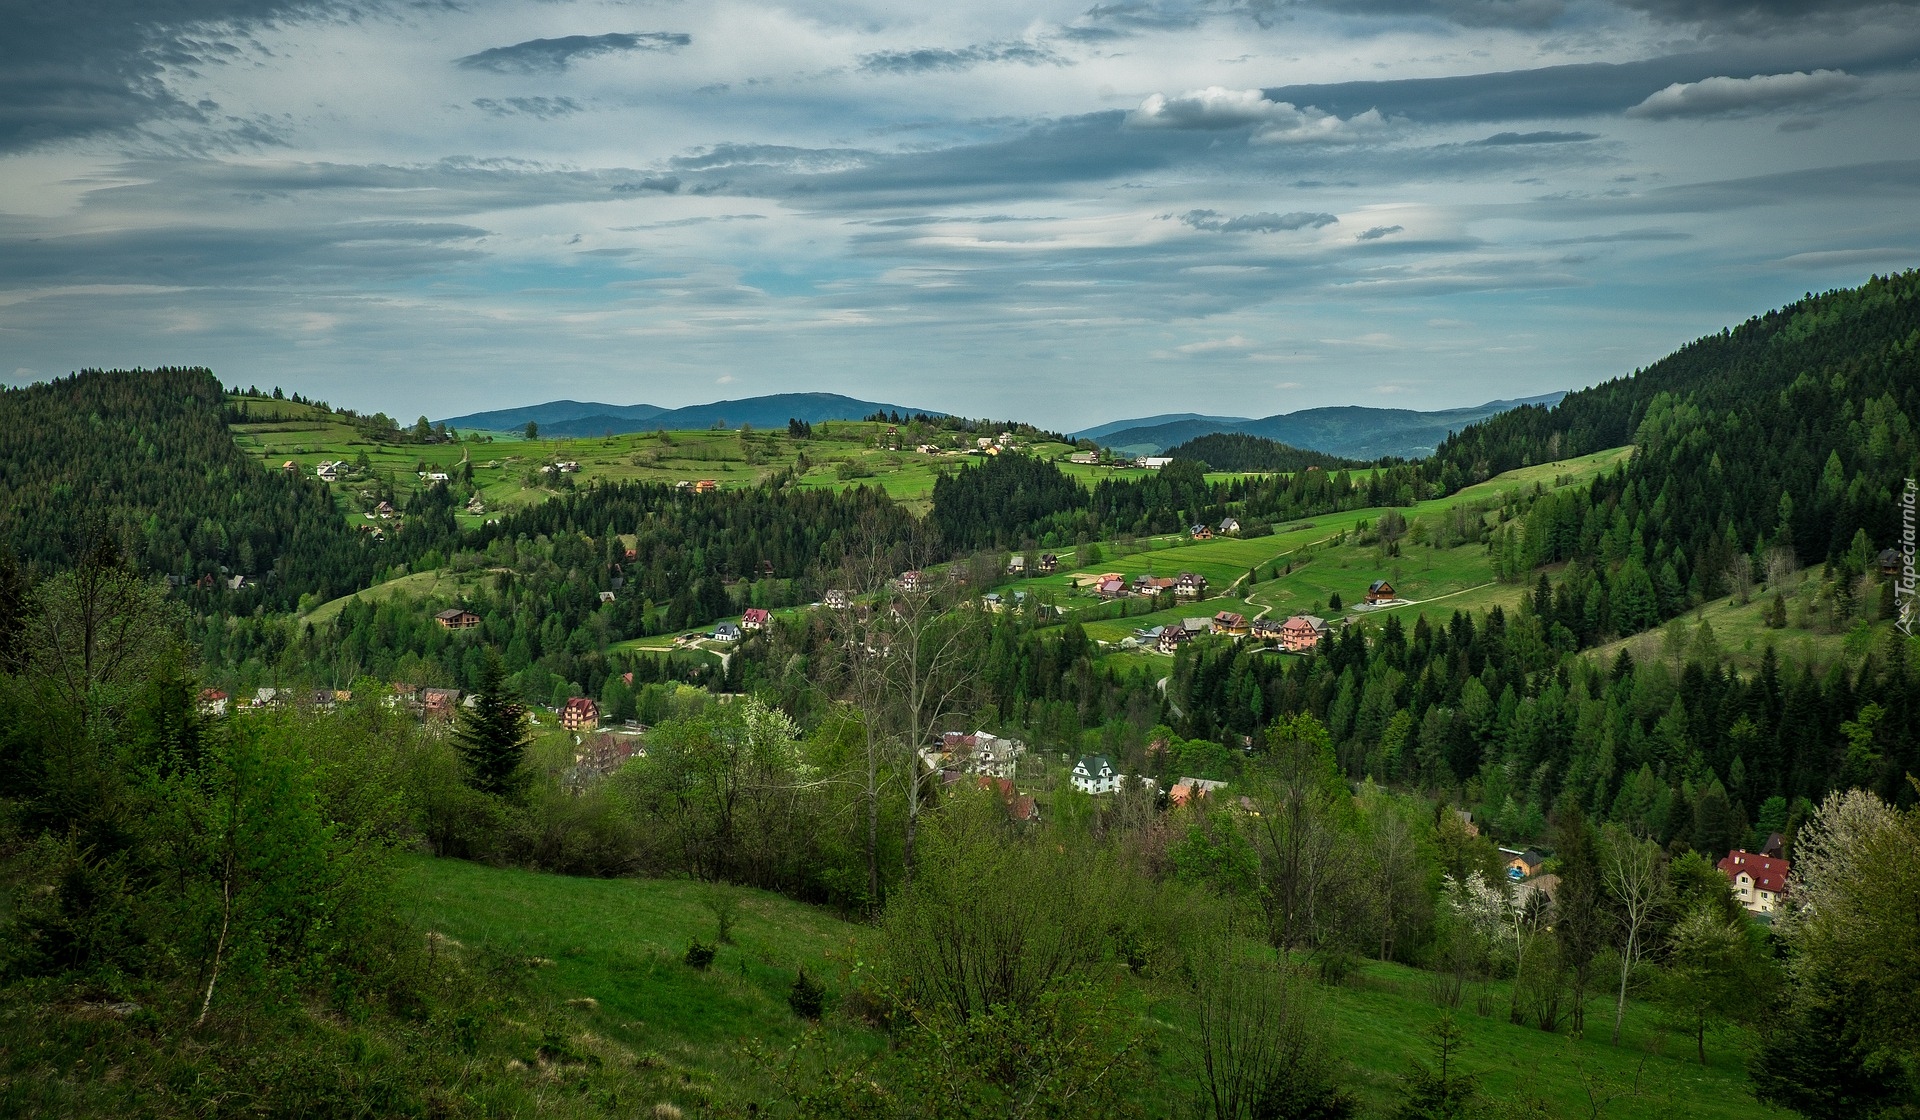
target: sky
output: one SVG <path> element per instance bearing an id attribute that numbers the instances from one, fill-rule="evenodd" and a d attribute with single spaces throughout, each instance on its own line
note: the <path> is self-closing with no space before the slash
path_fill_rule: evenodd
<path id="1" fill-rule="evenodd" d="M 0 3 L 0 380 L 17 385 L 95 367 L 208 365 L 229 384 L 276 386 L 365 411 L 440 417 L 561 398 L 675 406 L 775 392 L 819 391 L 1071 430 L 1119 418 L 1178 412 L 1258 416 L 1336 403 L 1436 409 L 1585 386 L 1630 372 L 1693 339 L 1799 297 L 1920 263 L 1920 4 L 1829 0 L 980 0 L 966 4 L 865 0 L 79 0 Z"/>

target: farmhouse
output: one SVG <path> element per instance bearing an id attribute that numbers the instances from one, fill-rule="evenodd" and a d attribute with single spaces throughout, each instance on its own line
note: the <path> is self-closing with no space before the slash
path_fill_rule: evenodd
<path id="1" fill-rule="evenodd" d="M 1281 627 L 1280 639 L 1284 648 L 1290 652 L 1301 653 L 1311 651 L 1328 631 L 1328 624 L 1317 616 L 1303 614 L 1290 617 Z"/>
<path id="2" fill-rule="evenodd" d="M 443 628 L 451 630 L 460 630 L 469 629 L 479 626 L 482 620 L 478 615 L 460 608 L 451 608 L 437 613 L 434 617 L 436 622 Z"/>
<path id="3" fill-rule="evenodd" d="M 982 774 L 977 779 L 979 788 L 998 794 L 1003 803 L 1010 818 L 1022 822 L 1036 822 L 1040 819 L 1037 805 L 1032 795 L 1018 793 L 1011 779 Z"/>
<path id="4" fill-rule="evenodd" d="M 199 693 L 198 702 L 200 714 L 207 716 L 219 716 L 227 713 L 230 698 L 227 692 L 207 687 Z"/>
<path id="5" fill-rule="evenodd" d="M 1169 625 L 1161 628 L 1155 645 L 1159 652 L 1170 655 L 1176 652 L 1180 644 L 1188 640 L 1190 636 L 1183 626 Z"/>
<path id="6" fill-rule="evenodd" d="M 425 713 L 429 718 L 450 719 L 454 716 L 462 694 L 458 689 L 428 688 L 420 691 Z"/>
<path id="7" fill-rule="evenodd" d="M 1734 895 L 1749 912 L 1758 915 L 1770 915 L 1776 911 L 1780 901 L 1787 893 L 1790 861 L 1735 849 L 1716 865 L 1731 880 Z"/>
<path id="8" fill-rule="evenodd" d="M 1164 592 L 1173 590 L 1177 581 L 1171 577 L 1155 577 L 1149 574 L 1143 574 L 1135 578 L 1132 585 L 1132 593 L 1139 596 L 1152 597 Z"/>
<path id="9" fill-rule="evenodd" d="M 729 643 L 741 640 L 742 632 L 736 624 L 729 622 L 721 622 L 714 628 L 713 639 L 717 641 Z"/>
<path id="10" fill-rule="evenodd" d="M 1204 576 L 1191 572 L 1182 572 L 1176 579 L 1174 590 L 1177 598 L 1198 599 L 1205 595 L 1207 588 L 1207 581 Z"/>
<path id="11" fill-rule="evenodd" d="M 1156 470 L 1162 469 L 1173 461 L 1170 457 L 1158 456 L 1140 456 L 1135 459 L 1136 466 L 1143 469 Z"/>
<path id="12" fill-rule="evenodd" d="M 616 601 L 616 592 L 612 590 L 603 590 L 598 593 L 598 601 L 602 603 L 612 603 Z"/>
<path id="13" fill-rule="evenodd" d="M 1096 587 L 1096 595 L 1103 599 L 1115 599 L 1125 597 L 1128 593 L 1124 578 L 1117 574 L 1112 574 L 1101 578 Z"/>
<path id="14" fill-rule="evenodd" d="M 1878 556 L 1878 565 L 1881 575 L 1890 576 L 1900 574 L 1902 567 L 1902 560 L 1900 550 L 1889 548 L 1880 552 Z"/>
<path id="15" fill-rule="evenodd" d="M 1098 463 L 1100 457 L 1096 451 L 1080 451 L 1069 455 L 1069 462 L 1081 465 L 1093 465 Z"/>
<path id="16" fill-rule="evenodd" d="M 1398 594 L 1388 580 L 1374 580 L 1369 586 L 1366 596 L 1366 603 L 1371 604 L 1378 604 L 1392 602 L 1398 599 Z"/>
<path id="17" fill-rule="evenodd" d="M 1011 576 L 1020 576 L 1026 573 L 1026 559 L 1024 555 L 1014 554 L 1009 556 L 1006 569 L 1006 573 Z"/>
<path id="18" fill-rule="evenodd" d="M 740 626 L 743 631 L 756 631 L 764 629 L 770 624 L 770 612 L 763 608 L 749 608 L 744 611 Z"/>
<path id="19" fill-rule="evenodd" d="M 574 697 L 567 700 L 560 714 L 562 727 L 572 732 L 591 731 L 598 727 L 600 714 L 597 703 L 589 697 Z"/>
<path id="20" fill-rule="evenodd" d="M 1215 634 L 1224 634 L 1236 637 L 1248 635 L 1249 628 L 1244 616 L 1234 612 L 1222 611 L 1216 614 L 1211 621 L 1211 632 Z"/>
<path id="21" fill-rule="evenodd" d="M 903 573 L 899 578 L 899 586 L 902 591 L 910 593 L 920 590 L 924 581 L 923 573 L 918 570 L 910 570 Z"/>
<path id="22" fill-rule="evenodd" d="M 1218 532 L 1223 535 L 1238 535 L 1241 531 L 1241 524 L 1234 517 L 1226 517 L 1219 523 Z"/>
<path id="23" fill-rule="evenodd" d="M 1529 879 L 1538 874 L 1544 862 L 1544 855 L 1536 849 L 1528 848 L 1525 852 L 1502 848 L 1500 853 L 1507 858 L 1506 869 L 1509 879 L 1517 882 Z"/>
<path id="24" fill-rule="evenodd" d="M 1083 755 L 1072 770 L 1071 781 L 1075 789 L 1088 794 L 1099 795 L 1118 791 L 1120 779 L 1110 760 L 1105 755 Z"/>
<path id="25" fill-rule="evenodd" d="M 1214 533 L 1211 528 L 1203 524 L 1199 524 L 1191 527 L 1189 531 L 1190 535 L 1193 540 L 1208 540 L 1214 538 Z"/>
<path id="26" fill-rule="evenodd" d="M 1058 558 L 1056 554 L 1050 553 L 1046 553 L 1041 556 L 1040 563 L 1040 571 L 1044 574 L 1050 574 L 1056 571 L 1058 564 Z"/>

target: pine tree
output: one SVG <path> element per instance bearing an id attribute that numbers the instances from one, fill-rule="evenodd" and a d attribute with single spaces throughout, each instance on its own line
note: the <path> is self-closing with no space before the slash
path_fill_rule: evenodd
<path id="1" fill-rule="evenodd" d="M 469 786 L 495 796 L 512 796 L 521 786 L 520 767 L 529 741 L 525 709 L 510 698 L 504 683 L 505 671 L 498 654 L 488 651 L 472 707 L 462 707 L 455 741 L 466 767 Z"/>

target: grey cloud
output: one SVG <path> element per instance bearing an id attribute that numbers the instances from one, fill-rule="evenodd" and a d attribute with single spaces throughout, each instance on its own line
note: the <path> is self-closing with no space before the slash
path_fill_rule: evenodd
<path id="1" fill-rule="evenodd" d="M 516 115 L 526 115 L 541 119 L 553 119 L 582 111 L 584 107 L 571 97 L 537 97 L 484 98 L 474 99 L 472 105 L 494 116 L 501 117 Z"/>
<path id="2" fill-rule="evenodd" d="M 1374 227 L 1370 228 L 1356 236 L 1355 241 L 1368 241 L 1379 240 L 1392 234 L 1402 232 L 1404 227 L 1400 225 Z"/>
<path id="3" fill-rule="evenodd" d="M 683 183 L 678 176 L 661 176 L 630 182 L 615 184 L 611 189 L 618 193 L 636 193 L 653 192 L 669 194 L 677 192 Z"/>
<path id="4" fill-rule="evenodd" d="M 1596 196 L 1549 196 L 1518 206 L 1521 215 L 1540 220 L 1582 219 L 1622 215 L 1708 213 L 1788 202 L 1870 196 L 1910 197 L 1920 193 L 1920 160 L 1905 160 L 1820 168 L 1661 188 L 1643 193 Z"/>
<path id="5" fill-rule="evenodd" d="M 1524 133 L 1516 132 L 1502 132 L 1470 143 L 1474 146 L 1509 146 L 1539 144 L 1576 143 L 1599 139 L 1599 134 L 1585 132 L 1537 131 Z"/>
<path id="6" fill-rule="evenodd" d="M 1334 214 L 1317 212 L 1295 212 L 1280 214 L 1266 212 L 1243 215 L 1229 218 L 1211 209 L 1199 209 L 1186 212 L 1178 220 L 1197 230 L 1227 233 L 1265 233 L 1291 231 L 1307 228 L 1320 228 L 1339 222 Z"/>
<path id="7" fill-rule="evenodd" d="M 1627 7 L 1643 11 L 1659 19 L 1670 22 L 1707 23 L 1777 23 L 1880 9 L 1912 8 L 1911 0 L 1767 0 L 1619 0 Z"/>
<path id="8" fill-rule="evenodd" d="M 1558 246 L 1636 242 L 1673 242 L 1690 240 L 1693 235 L 1675 230 L 1648 228 L 1619 231 L 1614 233 L 1550 240 L 1542 243 L 1548 246 Z"/>
<path id="9" fill-rule="evenodd" d="M 1384 115 L 1420 123 L 1559 119 L 1617 115 L 1644 101 L 1650 93 L 1675 84 L 1697 83 L 1717 75 L 1766 73 L 1788 68 L 1843 69 L 1858 74 L 1906 68 L 1920 47 L 1911 35 L 1890 37 L 1872 51 L 1816 58 L 1797 56 L 1789 68 L 1758 48 L 1753 53 L 1677 55 L 1628 63 L 1589 63 L 1450 77 L 1350 82 L 1272 87 L 1262 91 L 1267 100 L 1313 106 L 1345 118 L 1374 108 Z"/>
<path id="10" fill-rule="evenodd" d="M 1030 65 L 1067 65 L 1069 61 L 1045 47 L 1019 41 L 973 45 L 957 49 L 937 48 L 875 52 L 861 56 L 858 69 L 865 73 L 900 74 L 962 70 L 985 64 L 1008 62 Z"/>
<path id="11" fill-rule="evenodd" d="M 1306 0 L 1316 7 L 1350 13 L 1387 16 L 1428 16 L 1467 26 L 1539 29 L 1553 24 L 1565 13 L 1566 5 L 1562 0 Z"/>
<path id="12" fill-rule="evenodd" d="M 85 3 L 53 3 L 13 0 L 0 11 L 0 152 L 86 136 L 125 131 L 156 119 L 173 118 L 219 124 L 212 107 L 186 104 L 165 88 L 160 79 L 166 66 L 214 66 L 240 58 L 245 37 L 252 29 L 281 21 L 356 9 L 353 0 L 173 0 L 159 5 L 146 0 L 89 0 Z M 231 139 L 240 145 L 250 141 L 237 132 Z"/>
<path id="13" fill-rule="evenodd" d="M 0 240 L 0 285 L 120 283 L 133 276 L 148 284 L 260 283 L 298 280 L 310 283 L 365 282 L 369 276 L 389 279 L 418 274 L 481 255 L 466 243 L 484 237 L 488 231 L 459 223 L 379 221 L 256 230 L 197 226 L 138 228 L 52 237 L 11 237 Z"/>
<path id="14" fill-rule="evenodd" d="M 1714 76 L 1690 83 L 1673 83 L 1626 110 L 1628 116 L 1657 120 L 1681 117 L 1702 117 L 1768 110 L 1810 101 L 1820 100 L 1856 89 L 1862 80 L 1841 70 L 1820 70 L 1756 75 L 1745 78 Z"/>
<path id="15" fill-rule="evenodd" d="M 501 47 L 490 48 L 455 60 L 460 67 L 504 73 L 533 73 L 562 71 L 578 60 L 602 55 L 635 51 L 672 51 L 692 43 L 690 34 L 674 32 L 615 33 L 596 35 L 577 35 L 546 39 L 536 39 Z"/>

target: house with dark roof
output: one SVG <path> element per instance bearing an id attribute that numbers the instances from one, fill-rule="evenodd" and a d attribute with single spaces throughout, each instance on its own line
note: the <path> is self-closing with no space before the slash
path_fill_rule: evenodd
<path id="1" fill-rule="evenodd" d="M 742 632 L 736 624 L 729 622 L 722 622 L 715 626 L 712 639 L 722 642 L 736 642 L 741 640 Z"/>
<path id="2" fill-rule="evenodd" d="M 1369 586 L 1365 599 L 1368 604 L 1378 604 L 1392 602 L 1398 599 L 1398 594 L 1389 581 L 1383 579 L 1374 581 Z"/>
<path id="3" fill-rule="evenodd" d="M 1758 915 L 1772 915 L 1788 892 L 1788 878 L 1791 868 L 1788 860 L 1736 850 L 1718 862 L 1717 866 L 1731 881 L 1734 895 L 1749 912 Z"/>
<path id="4" fill-rule="evenodd" d="M 1120 778 L 1110 759 L 1103 755 L 1083 755 L 1072 770 L 1071 781 L 1074 788 L 1088 794 L 1100 795 L 1118 791 L 1120 784 Z"/>
<path id="5" fill-rule="evenodd" d="M 478 615 L 460 608 L 451 608 L 437 613 L 434 617 L 436 622 L 443 628 L 451 630 L 462 630 L 477 627 L 482 621 Z"/>
<path id="6" fill-rule="evenodd" d="M 1506 867 L 1508 878 L 1516 882 L 1527 880 L 1538 874 L 1544 864 L 1545 855 L 1536 849 L 1530 848 L 1523 851 L 1516 851 L 1509 849 L 1500 849 L 1503 855 L 1508 856 Z"/>
<path id="7" fill-rule="evenodd" d="M 1180 573 L 1176 578 L 1174 589 L 1177 598 L 1196 599 L 1203 597 L 1208 587 L 1208 580 L 1202 575 L 1190 571 Z"/>

